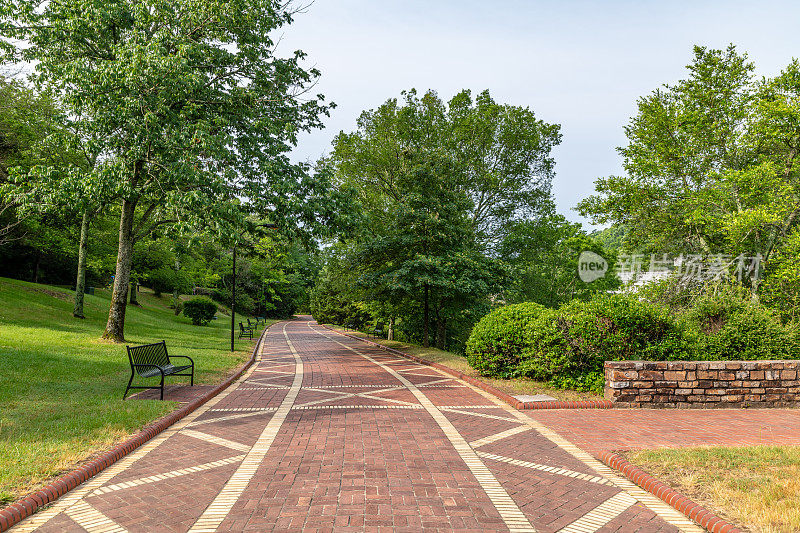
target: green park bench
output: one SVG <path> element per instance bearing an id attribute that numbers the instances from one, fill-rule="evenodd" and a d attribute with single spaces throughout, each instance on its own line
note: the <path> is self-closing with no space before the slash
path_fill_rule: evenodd
<path id="1" fill-rule="evenodd" d="M 239 322 L 240 330 L 239 338 L 245 337 L 246 336 L 250 338 L 252 340 L 254 332 L 254 329 L 250 326 L 246 326 L 241 322 Z"/>
<path id="2" fill-rule="evenodd" d="M 372 329 L 371 334 L 374 337 L 382 337 L 384 334 L 384 326 L 382 322 L 378 321 L 377 321 L 374 328 Z"/>
<path id="3" fill-rule="evenodd" d="M 193 385 L 194 363 L 189 356 L 168 356 L 165 340 L 157 343 L 134 346 L 126 346 L 131 368 L 131 376 L 124 394 L 123 399 L 127 396 L 127 392 L 132 389 L 160 389 L 160 399 L 163 400 L 164 386 L 164 377 L 169 376 L 184 376 L 192 378 L 189 385 Z M 149 378 L 160 377 L 160 386 L 131 386 L 136 374 L 142 378 Z M 191 363 L 187 365 L 174 366 L 170 360 L 175 358 L 186 359 Z M 184 373 L 191 368 L 191 373 Z"/>

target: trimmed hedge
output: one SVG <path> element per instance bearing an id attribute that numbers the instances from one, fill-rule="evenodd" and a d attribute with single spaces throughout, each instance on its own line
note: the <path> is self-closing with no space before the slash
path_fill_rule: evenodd
<path id="1" fill-rule="evenodd" d="M 183 306 L 183 311 L 184 315 L 191 319 L 194 325 L 207 325 L 213 318 L 217 311 L 217 306 L 215 302 L 209 298 L 205 297 L 196 297 L 185 302 Z"/>
<path id="2" fill-rule="evenodd" d="M 702 293 L 685 308 L 640 300 L 638 294 L 596 294 L 589 301 L 574 300 L 554 311 L 532 303 L 502 307 L 489 314 L 476 325 L 467 343 L 467 354 L 470 364 L 483 375 L 499 377 L 525 377 L 548 381 L 561 388 L 602 391 L 603 362 L 610 360 L 728 360 L 783 359 L 793 357 L 799 345 L 797 332 L 793 326 L 784 326 L 773 312 L 749 298 L 746 292 L 730 287 L 718 287 L 714 293 Z"/>
<path id="3" fill-rule="evenodd" d="M 683 319 L 698 332 L 696 349 L 703 359 L 714 360 L 761 360 L 794 358 L 799 344 L 794 327 L 782 325 L 780 319 L 774 312 L 760 304 L 732 295 L 726 290 L 720 294 L 702 297 L 684 314 Z"/>
<path id="4" fill-rule="evenodd" d="M 506 375 L 515 370 L 521 359 L 522 353 L 529 344 L 528 335 L 535 329 L 530 326 L 534 321 L 549 310 L 538 304 L 530 302 L 505 306 L 493 311 L 481 319 L 473 329 L 465 347 L 465 352 L 469 363 L 483 375 L 496 376 Z"/>
<path id="5" fill-rule="evenodd" d="M 656 360 L 686 359 L 691 356 L 693 340 L 691 335 L 662 308 L 625 295 L 608 295 L 600 294 L 587 301 L 575 300 L 563 306 L 550 317 L 535 324 L 535 329 L 529 333 L 530 342 L 517 373 L 523 376 L 548 380 L 556 376 L 578 376 L 591 372 L 602 372 L 604 361 L 637 359 Z"/>

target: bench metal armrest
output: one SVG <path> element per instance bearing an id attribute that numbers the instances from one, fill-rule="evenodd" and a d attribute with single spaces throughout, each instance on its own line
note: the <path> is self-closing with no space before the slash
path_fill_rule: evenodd
<path id="1" fill-rule="evenodd" d="M 188 356 L 179 355 L 175 355 L 173 356 L 169 356 L 167 357 L 171 360 L 173 358 L 183 358 L 187 359 L 191 362 L 192 366 L 194 366 L 194 362 L 192 358 Z"/>

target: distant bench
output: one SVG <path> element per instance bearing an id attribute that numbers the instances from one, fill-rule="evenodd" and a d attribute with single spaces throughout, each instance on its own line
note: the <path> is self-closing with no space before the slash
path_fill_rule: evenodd
<path id="1" fill-rule="evenodd" d="M 161 342 L 130 347 L 126 346 L 131 368 L 131 375 L 123 399 L 127 396 L 127 392 L 132 389 L 160 389 L 160 399 L 163 400 L 164 388 L 164 377 L 169 376 L 183 376 L 191 378 L 189 385 L 193 385 L 194 363 L 189 356 L 168 356 L 165 340 Z M 136 375 L 146 378 L 160 377 L 160 386 L 131 386 Z M 176 358 L 187 359 L 190 364 L 177 366 L 171 364 L 171 360 Z M 191 373 L 184 373 L 190 369 Z"/>

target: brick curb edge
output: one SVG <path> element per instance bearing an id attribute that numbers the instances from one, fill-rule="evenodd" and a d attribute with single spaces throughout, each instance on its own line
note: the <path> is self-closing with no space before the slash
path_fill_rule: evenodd
<path id="1" fill-rule="evenodd" d="M 99 473 L 138 448 L 201 406 L 224 390 L 243 374 L 253 363 L 266 333 L 274 323 L 263 330 L 256 344 L 250 359 L 225 381 L 203 396 L 155 421 L 127 440 L 104 453 L 99 457 L 59 477 L 40 490 L 0 510 L 0 533 L 4 532 L 31 515 L 44 506 L 50 503 Z"/>
<path id="2" fill-rule="evenodd" d="M 701 526 L 712 533 L 742 533 L 742 530 L 714 514 L 708 510 L 631 463 L 621 456 L 612 452 L 604 451 L 596 455 L 602 462 L 621 473 L 632 482 L 657 497 Z"/>
<path id="3" fill-rule="evenodd" d="M 409 354 L 400 351 L 369 340 L 368 339 L 337 330 L 325 324 L 319 324 L 325 328 L 339 334 L 373 345 L 400 356 L 407 358 L 424 365 L 434 367 L 471 384 L 497 397 L 517 409 L 524 410 L 549 409 L 609 409 L 614 407 L 613 403 L 607 400 L 558 401 L 523 402 L 500 390 L 471 376 L 443 365 Z"/>

